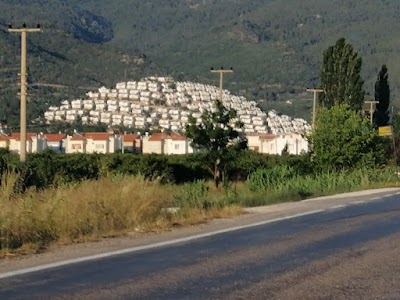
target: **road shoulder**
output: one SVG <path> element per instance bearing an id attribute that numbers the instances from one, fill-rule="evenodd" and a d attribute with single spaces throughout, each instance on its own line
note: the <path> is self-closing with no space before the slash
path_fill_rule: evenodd
<path id="1" fill-rule="evenodd" d="M 46 265 L 50 266 L 62 263 L 68 264 L 80 259 L 94 260 L 97 256 L 108 257 L 124 251 L 129 252 L 130 249 L 138 249 L 141 247 L 150 247 L 158 244 L 179 242 L 222 233 L 239 229 L 296 217 L 301 215 L 321 212 L 326 210 L 343 208 L 349 205 L 355 205 L 365 203 L 371 201 L 375 201 L 396 195 L 400 195 L 400 188 L 386 188 L 382 189 L 369 190 L 311 199 L 298 202 L 291 202 L 260 207 L 250 208 L 245 209 L 245 214 L 237 217 L 226 219 L 216 219 L 204 224 L 194 226 L 178 228 L 168 231 L 157 233 L 134 233 L 130 235 L 122 237 L 102 239 L 98 241 L 92 242 L 69 245 L 51 245 L 44 253 L 4 259 L 0 261 L 0 275 L 9 272 L 31 268 L 35 268 Z"/>

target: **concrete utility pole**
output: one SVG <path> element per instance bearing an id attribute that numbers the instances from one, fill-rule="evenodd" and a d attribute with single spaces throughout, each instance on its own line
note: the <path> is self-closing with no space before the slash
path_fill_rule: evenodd
<path id="1" fill-rule="evenodd" d="M 380 103 L 378 102 L 380 101 L 368 100 L 363 102 L 366 102 L 364 103 L 370 104 L 370 120 L 372 126 L 373 123 L 373 118 L 374 108 L 374 104 Z"/>
<path id="2" fill-rule="evenodd" d="M 211 73 L 219 73 L 220 75 L 220 87 L 219 85 L 220 91 L 219 90 L 220 95 L 220 100 L 222 103 L 222 97 L 223 81 L 223 74 L 228 73 L 233 73 L 233 68 L 232 68 L 225 70 L 222 66 L 220 70 L 213 70 L 215 69 L 211 68 Z"/>
<path id="3" fill-rule="evenodd" d="M 21 69 L 20 76 L 21 84 L 20 99 L 20 161 L 25 163 L 26 159 L 26 109 L 27 87 L 27 75 L 26 71 L 27 51 L 27 43 L 26 38 L 28 32 L 41 32 L 39 23 L 36 28 L 26 28 L 25 22 L 22 27 L 23 28 L 15 29 L 12 28 L 11 23 L 8 27 L 8 32 L 21 33 Z"/>
<path id="4" fill-rule="evenodd" d="M 320 93 L 325 92 L 325 90 L 324 89 L 310 88 L 312 89 L 307 89 L 307 92 L 312 92 L 314 93 L 313 104 L 312 122 L 312 126 L 313 130 L 315 128 L 316 110 L 316 106 L 317 94 Z"/>

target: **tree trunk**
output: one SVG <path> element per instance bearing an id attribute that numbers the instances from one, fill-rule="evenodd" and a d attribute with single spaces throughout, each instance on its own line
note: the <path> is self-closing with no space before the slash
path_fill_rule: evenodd
<path id="1" fill-rule="evenodd" d="M 216 188 L 220 187 L 219 186 L 220 180 L 220 176 L 219 163 L 220 163 L 219 159 L 214 162 L 214 179 Z"/>

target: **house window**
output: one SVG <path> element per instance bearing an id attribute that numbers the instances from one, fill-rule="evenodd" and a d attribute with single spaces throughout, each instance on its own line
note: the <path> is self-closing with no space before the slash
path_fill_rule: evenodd
<path id="1" fill-rule="evenodd" d="M 179 150 L 179 144 L 175 144 L 175 150 Z"/>
<path id="2" fill-rule="evenodd" d="M 72 149 L 76 150 L 81 149 L 81 144 L 72 144 Z"/>
<path id="3" fill-rule="evenodd" d="M 104 144 L 96 144 L 95 147 L 95 149 L 104 149 Z"/>

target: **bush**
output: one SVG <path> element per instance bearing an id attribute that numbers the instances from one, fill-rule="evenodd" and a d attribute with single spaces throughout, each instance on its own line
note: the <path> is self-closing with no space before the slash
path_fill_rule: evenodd
<path id="1" fill-rule="evenodd" d="M 205 184 L 205 180 L 199 180 L 192 183 L 187 183 L 183 185 L 179 194 L 175 196 L 175 201 L 174 205 L 180 208 L 186 209 L 189 208 L 197 208 L 206 209 L 210 207 L 210 203 L 208 200 L 208 188 Z"/>
<path id="2" fill-rule="evenodd" d="M 162 183 L 166 183 L 174 181 L 172 169 L 169 165 L 166 157 L 153 154 L 149 155 L 143 155 L 139 161 L 138 168 L 138 172 L 147 180 L 152 181 L 156 181 Z"/>
<path id="3" fill-rule="evenodd" d="M 313 143 L 314 161 L 320 169 L 330 169 L 335 170 L 357 168 L 368 166 L 368 167 L 381 166 L 388 162 L 387 148 L 388 140 L 378 136 L 377 130 L 371 126 L 368 120 L 359 113 L 352 110 L 346 105 L 335 106 L 330 109 L 325 108 L 321 108 L 318 114 L 315 129 L 311 137 Z"/>
<path id="4" fill-rule="evenodd" d="M 286 183 L 294 178 L 298 175 L 294 168 L 287 166 L 279 166 L 279 165 L 269 169 L 259 169 L 251 174 L 248 178 L 247 182 L 248 186 L 251 191 L 267 190 L 278 186 Z"/>

